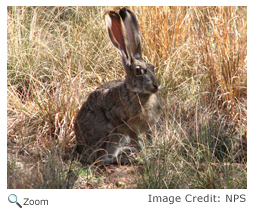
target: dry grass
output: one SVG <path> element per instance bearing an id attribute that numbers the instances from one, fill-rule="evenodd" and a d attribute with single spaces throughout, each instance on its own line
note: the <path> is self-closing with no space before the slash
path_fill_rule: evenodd
<path id="1" fill-rule="evenodd" d="M 153 133 L 154 142 L 150 146 L 142 136 L 144 148 L 139 157 L 143 165 L 137 170 L 133 168 L 129 174 L 136 182 L 131 186 L 120 184 L 113 187 L 166 188 L 247 188 L 247 158 L 246 154 L 247 140 L 247 7 L 131 7 L 137 14 L 139 20 L 145 58 L 155 64 L 157 73 L 163 87 L 161 94 L 163 101 L 163 116 Z M 85 182 L 87 186 L 110 187 L 111 176 L 117 184 L 117 177 L 108 172 L 108 169 L 99 169 L 93 166 L 82 165 L 78 157 L 73 155 L 73 149 L 76 143 L 73 128 L 73 123 L 79 108 L 93 89 L 107 81 L 124 76 L 119 55 L 107 38 L 103 17 L 108 8 L 100 7 L 8 7 L 7 18 L 7 75 L 7 96 L 8 100 L 7 111 L 8 118 L 7 123 L 8 178 L 7 183 L 8 188 L 83 188 L 78 184 Z"/>

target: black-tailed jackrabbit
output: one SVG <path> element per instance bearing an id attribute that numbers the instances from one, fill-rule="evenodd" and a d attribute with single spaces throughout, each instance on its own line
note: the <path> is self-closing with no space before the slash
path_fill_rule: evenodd
<path id="1" fill-rule="evenodd" d="M 91 162 L 97 161 L 104 164 L 117 163 L 125 163 L 129 160 L 125 154 L 129 154 L 133 152 L 137 152 L 140 148 L 138 141 L 138 134 L 149 130 L 150 126 L 154 124 L 159 120 L 161 112 L 161 100 L 157 92 L 160 88 L 160 83 L 155 74 L 153 65 L 142 60 L 141 42 L 137 20 L 135 14 L 130 10 L 126 8 L 121 8 L 118 13 L 114 11 L 108 11 L 105 16 L 106 26 L 110 40 L 115 47 L 120 51 L 123 65 L 126 75 L 126 79 L 120 79 L 108 82 L 99 87 L 88 96 L 87 100 L 81 108 L 76 118 L 75 125 L 75 131 L 78 144 L 78 149 L 87 154 Z"/>

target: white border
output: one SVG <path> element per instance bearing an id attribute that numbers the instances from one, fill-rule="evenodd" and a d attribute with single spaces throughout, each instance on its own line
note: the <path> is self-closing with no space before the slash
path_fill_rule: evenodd
<path id="1" fill-rule="evenodd" d="M 253 207 L 252 203 L 253 195 L 253 182 L 251 177 L 254 177 L 253 170 L 253 155 L 252 151 L 253 145 L 253 125 L 252 96 L 254 72 L 253 59 L 248 59 L 248 88 L 249 92 L 248 103 L 249 108 L 248 113 L 248 158 L 249 162 L 248 167 L 248 190 L 157 190 L 45 190 L 18 190 L 6 189 L 7 185 L 7 172 L 6 161 L 7 157 L 6 140 L 7 126 L 6 118 L 7 120 L 6 108 L 7 104 L 6 89 L 7 86 L 6 81 L 7 58 L 6 45 L 7 35 L 6 30 L 6 7 L 13 5 L 60 5 L 64 6 L 68 5 L 84 5 L 88 6 L 103 5 L 116 5 L 120 2 L 112 1 L 100 1 L 96 0 L 90 1 L 55 1 L 50 0 L 38 1 L 32 1 L 10 1 L 6 2 L 0 7 L 1 11 L 1 44 L 2 48 L 1 53 L 1 96 L 3 101 L 1 111 L 1 153 L 1 167 L 3 171 L 1 181 L 1 189 L 2 193 L 1 200 L 1 205 L 6 206 L 2 209 L 17 209 L 17 205 L 8 203 L 8 195 L 13 193 L 18 196 L 18 201 L 23 205 L 23 199 L 27 197 L 31 199 L 48 199 L 49 203 L 46 209 L 66 208 L 89 209 L 87 208 L 104 209 L 110 209 L 114 208 L 127 209 L 135 209 L 139 208 L 146 209 L 153 209 L 157 208 L 164 209 L 176 208 L 195 209 L 221 209 L 225 208 L 232 209 L 249 209 Z M 165 5 L 165 4 L 174 6 L 185 5 L 213 5 L 240 5 L 248 6 L 248 23 L 252 23 L 248 25 L 248 37 L 254 37 L 252 24 L 253 16 L 253 8 L 250 1 L 238 1 L 234 0 L 228 1 L 223 0 L 205 1 L 181 1 L 183 0 L 173 1 L 157 0 L 152 2 L 128 1 L 120 1 L 124 5 Z M 220 196 L 222 202 L 208 202 L 210 203 L 201 202 L 189 203 L 184 201 L 184 197 L 188 194 L 203 196 L 210 194 Z M 182 202 L 173 204 L 165 203 L 149 203 L 148 194 L 166 196 L 181 196 Z M 231 194 L 246 195 L 246 202 L 240 202 L 240 200 L 234 203 L 225 203 L 225 196 Z M 253 58 L 253 38 L 248 38 L 248 57 Z M 35 206 L 24 206 L 24 208 L 31 208 L 35 209 Z M 45 206 L 36 206 L 36 208 L 45 208 Z M 251 205 L 252 207 L 246 207 Z"/>

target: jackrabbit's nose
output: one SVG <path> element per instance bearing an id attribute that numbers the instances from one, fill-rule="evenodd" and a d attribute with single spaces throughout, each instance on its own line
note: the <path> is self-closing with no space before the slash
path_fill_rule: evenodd
<path id="1" fill-rule="evenodd" d="M 161 88 L 160 84 L 159 87 L 157 84 L 153 84 L 155 92 L 159 91 Z"/>

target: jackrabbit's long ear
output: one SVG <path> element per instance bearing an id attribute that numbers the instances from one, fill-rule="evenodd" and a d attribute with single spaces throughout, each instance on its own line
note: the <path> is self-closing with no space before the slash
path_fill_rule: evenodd
<path id="1" fill-rule="evenodd" d="M 124 23 L 128 38 L 130 44 L 131 52 L 134 58 L 142 58 L 141 40 L 139 31 L 138 22 L 135 14 L 130 10 L 126 8 L 122 8 L 119 12 L 120 15 Z"/>
<path id="2" fill-rule="evenodd" d="M 122 56 L 123 64 L 126 65 L 130 65 L 131 61 L 131 57 L 128 40 L 127 37 L 125 27 L 120 16 L 114 11 L 108 11 L 105 16 L 106 26 L 108 33 L 110 39 L 113 44 L 120 52 Z"/>

